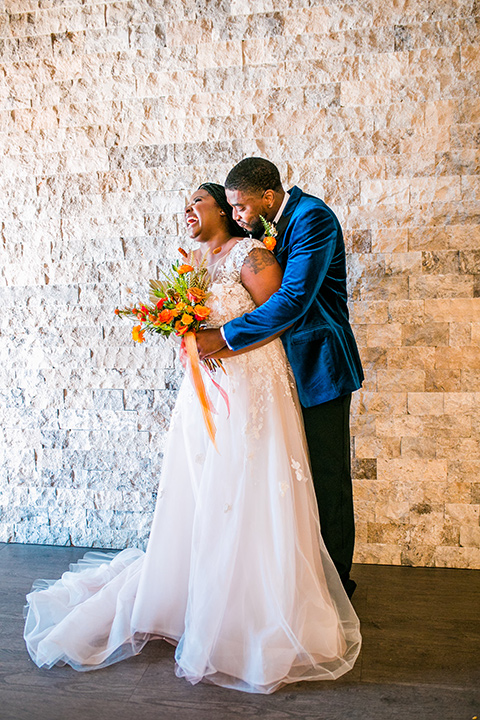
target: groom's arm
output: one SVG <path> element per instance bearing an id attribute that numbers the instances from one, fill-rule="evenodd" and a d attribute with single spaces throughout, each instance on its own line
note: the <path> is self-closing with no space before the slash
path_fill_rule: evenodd
<path id="1" fill-rule="evenodd" d="M 263 247 L 254 247 L 245 259 L 241 271 L 241 282 L 248 291 L 257 307 L 266 302 L 281 286 L 283 274 L 281 267 L 272 253 Z M 223 333 L 217 328 L 198 330 L 196 335 L 198 351 L 201 359 L 208 357 L 219 359 L 235 356 L 237 354 L 263 346 L 280 335 L 281 331 L 241 350 L 235 351 L 227 347 Z"/>
<path id="2" fill-rule="evenodd" d="M 247 289 L 255 304 L 259 306 L 266 302 L 281 286 L 283 273 L 279 264 L 272 253 L 265 248 L 256 247 L 247 255 L 241 270 L 241 279 L 243 286 Z M 225 345 L 222 349 L 208 356 L 217 359 L 222 359 L 236 356 L 263 346 L 280 336 L 284 331 L 280 331 L 254 344 L 239 350 L 232 350 Z M 220 342 L 224 343 L 223 334 Z"/>
<path id="3" fill-rule="evenodd" d="M 304 315 L 312 303 L 324 279 L 333 258 L 338 238 L 339 228 L 328 208 L 315 207 L 310 209 L 296 221 L 296 227 L 292 229 L 295 239 L 293 243 L 281 286 L 267 301 L 255 310 L 229 322 L 223 328 L 225 338 L 229 346 L 236 351 L 242 349 L 283 331 Z"/>

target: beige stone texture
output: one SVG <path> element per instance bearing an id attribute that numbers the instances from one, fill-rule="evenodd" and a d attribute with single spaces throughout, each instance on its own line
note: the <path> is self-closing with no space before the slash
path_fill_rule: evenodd
<path id="1" fill-rule="evenodd" d="M 401 565 L 401 548 L 396 544 L 387 544 L 367 542 L 358 542 L 355 549 L 354 562 L 368 564 Z"/>
<path id="2" fill-rule="evenodd" d="M 435 553 L 435 566 L 438 567 L 464 568 L 473 569 L 480 569 L 480 549 L 477 547 L 460 547 L 456 546 L 446 547 L 437 547 Z"/>
<path id="3" fill-rule="evenodd" d="M 380 325 L 376 324 L 370 324 L 367 328 L 367 345 L 371 347 L 385 347 L 400 346 L 401 344 L 402 328 L 400 324 L 395 324 L 384 324 Z"/>
<path id="4" fill-rule="evenodd" d="M 443 393 L 435 393 L 431 392 L 427 393 L 417 393 L 413 392 L 408 394 L 407 407 L 409 415 L 444 415 L 444 398 Z"/>
<path id="5" fill-rule="evenodd" d="M 401 253 L 405 252 L 409 249 L 408 242 L 409 233 L 407 229 L 390 229 L 386 230 L 379 228 L 374 231 L 372 239 L 372 252 L 383 253 Z"/>
<path id="6" fill-rule="evenodd" d="M 471 339 L 472 345 L 479 346 L 480 344 L 480 322 L 476 322 L 478 323 L 472 323 L 471 326 Z"/>
<path id="7" fill-rule="evenodd" d="M 105 546 L 144 545 L 148 533 L 165 436 L 182 370 L 176 349 L 156 338 L 134 348 L 127 328 L 112 317 L 112 309 L 142 289 L 185 240 L 182 209 L 190 191 L 206 179 L 221 182 L 241 157 L 260 154 L 277 163 L 286 186 L 295 184 L 325 200 L 337 214 L 344 229 L 351 317 L 366 375 L 362 390 L 352 397 L 352 437 L 358 562 L 480 568 L 479 506 L 480 500 L 480 193 L 478 5 L 467 0 L 436 3 L 406 0 L 314 4 L 305 0 L 232 0 L 228 3 L 89 2 L 9 0 L 0 8 L 0 182 L 2 213 L 0 231 L 0 412 L 3 442 L 16 452 L 0 455 L 0 540 Z M 12 312 L 21 316 L 21 327 L 11 327 Z"/>
<path id="8" fill-rule="evenodd" d="M 462 200 L 467 201 L 476 201 L 480 200 L 480 178 L 476 176 L 466 176 L 461 178 L 461 194 Z M 471 129 L 474 131 L 474 128 Z"/>
<path id="9" fill-rule="evenodd" d="M 461 68 L 462 72 L 474 73 L 478 73 L 480 70 L 480 50 L 477 45 L 464 45 L 460 48 L 461 54 Z"/>
<path id="10" fill-rule="evenodd" d="M 401 438 L 401 458 L 419 458 L 432 459 L 436 458 L 437 448 L 436 438 L 416 437 L 407 436 Z"/>
<path id="11" fill-rule="evenodd" d="M 365 180 L 361 182 L 361 200 L 364 205 L 373 203 L 399 205 L 408 205 L 409 195 L 409 179 L 405 178 L 393 178 L 395 179 L 375 180 Z"/>
<path id="12" fill-rule="evenodd" d="M 422 392 L 425 387 L 425 370 L 417 369 L 413 367 L 411 369 L 407 368 L 392 369 L 386 370 L 379 370 L 377 373 L 377 390 L 384 392 L 407 392 L 411 391 Z M 411 364 L 414 366 L 415 362 Z"/>
<path id="13" fill-rule="evenodd" d="M 407 394 L 399 392 L 385 393 L 387 392 L 372 392 L 360 391 L 353 396 L 352 402 L 352 406 L 355 413 L 362 414 L 387 415 L 385 416 L 398 415 L 405 415 L 407 407 Z"/>
<path id="14" fill-rule="evenodd" d="M 451 518 L 461 526 L 472 526 L 477 528 L 480 524 L 480 505 L 467 505 L 460 503 L 447 503 L 445 507 L 446 512 L 446 516 Z"/>
<path id="15" fill-rule="evenodd" d="M 363 436 L 359 435 L 354 437 L 355 456 L 358 458 L 395 458 L 400 456 L 401 452 L 401 437 L 386 437 L 382 438 L 377 436 Z"/>
<path id="16" fill-rule="evenodd" d="M 374 79 L 357 81 L 355 82 L 348 81 L 342 82 L 341 93 L 341 99 L 342 105 L 375 105 L 383 103 L 385 98 L 391 96 L 390 79 Z"/>
<path id="17" fill-rule="evenodd" d="M 377 462 L 377 471 L 379 480 L 398 482 L 403 480 L 412 481 L 416 478 L 421 477 L 423 483 L 439 483 L 445 481 L 447 476 L 447 464 L 445 460 L 424 460 L 416 459 L 408 460 L 394 458 L 392 459 L 381 459 L 379 458 Z"/>
<path id="18" fill-rule="evenodd" d="M 453 392 L 444 392 L 444 403 L 445 413 L 451 415 L 459 413 L 472 413 L 478 410 L 480 397 L 479 399 L 478 393 L 468 392 L 457 393 Z"/>
<path id="19" fill-rule="evenodd" d="M 471 525 L 465 525 L 460 528 L 460 545 L 463 547 L 469 547 L 478 548 L 480 544 L 480 527 Z"/>
<path id="20" fill-rule="evenodd" d="M 242 44 L 239 42 L 227 42 L 207 43 L 199 43 L 197 47 L 197 61 L 199 69 L 214 68 L 220 67 L 223 68 L 242 65 Z"/>
<path id="21" fill-rule="evenodd" d="M 323 6 L 310 8 L 302 8 L 294 12 L 289 12 L 285 13 L 285 20 L 284 29 L 286 35 L 291 35 L 295 37 L 304 33 L 311 33 L 320 34 L 328 32 L 331 28 L 332 24 L 332 14 L 335 8 L 324 7 Z"/>

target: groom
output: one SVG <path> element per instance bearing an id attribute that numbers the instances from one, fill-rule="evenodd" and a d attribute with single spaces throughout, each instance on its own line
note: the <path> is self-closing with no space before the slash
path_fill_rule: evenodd
<path id="1" fill-rule="evenodd" d="M 257 237 L 264 233 L 260 215 L 277 226 L 277 242 L 274 252 L 284 272 L 281 288 L 265 303 L 253 311 L 226 323 L 222 328 L 200 331 L 197 336 L 200 357 L 204 358 L 227 345 L 234 350 L 242 349 L 283 331 L 282 340 L 295 376 L 302 409 L 323 538 L 348 595 L 353 595 L 356 585 L 349 576 L 354 548 L 354 523 L 350 457 L 349 411 L 352 392 L 362 386 L 363 374 L 356 344 L 349 322 L 347 305 L 345 251 L 341 228 L 332 210 L 321 200 L 303 192 L 296 186 L 287 192 L 283 190 L 278 169 L 269 160 L 253 157 L 242 160 L 228 174 L 225 184 L 227 199 L 233 209 L 233 218 L 243 228 Z"/>

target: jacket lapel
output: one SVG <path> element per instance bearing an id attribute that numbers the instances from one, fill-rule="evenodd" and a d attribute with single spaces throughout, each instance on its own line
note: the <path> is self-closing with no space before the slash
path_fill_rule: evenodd
<path id="1" fill-rule="evenodd" d="M 277 256 L 281 254 L 285 248 L 284 245 L 284 234 L 287 227 L 290 222 L 292 214 L 297 205 L 302 193 L 298 187 L 295 186 L 288 191 L 290 196 L 279 221 L 276 226 L 277 228 L 277 244 L 275 248 L 275 255 Z"/>
<path id="2" fill-rule="evenodd" d="M 277 243 L 279 246 L 282 245 L 283 235 L 286 228 L 289 222 L 290 218 L 288 215 L 287 217 L 284 211 L 279 221 L 276 226 L 277 232 Z"/>

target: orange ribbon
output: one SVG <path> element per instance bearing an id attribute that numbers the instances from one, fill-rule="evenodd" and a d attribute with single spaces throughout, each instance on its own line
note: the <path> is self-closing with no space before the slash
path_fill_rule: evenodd
<path id="1" fill-rule="evenodd" d="M 200 367 L 200 363 L 195 335 L 193 332 L 189 332 L 184 335 L 185 347 L 190 364 L 193 382 L 196 393 L 201 405 L 204 420 L 208 434 L 216 450 L 218 451 L 215 440 L 216 428 L 212 415 L 212 406 L 207 394 L 203 380 Z"/>

